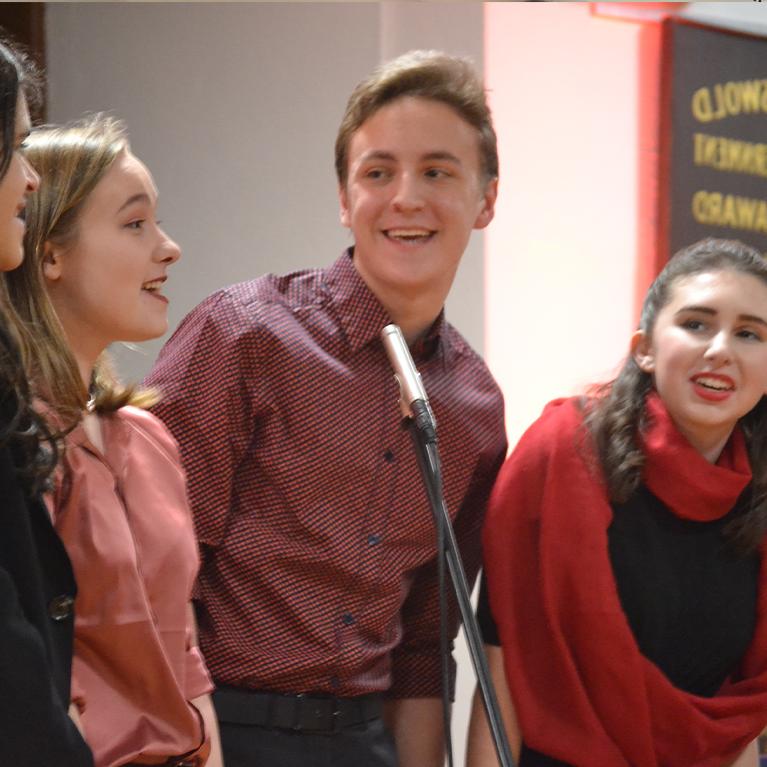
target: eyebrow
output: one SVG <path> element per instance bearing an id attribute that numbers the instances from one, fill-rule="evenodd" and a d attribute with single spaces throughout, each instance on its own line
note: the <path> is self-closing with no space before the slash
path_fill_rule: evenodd
<path id="1" fill-rule="evenodd" d="M 422 156 L 421 160 L 429 161 L 440 160 L 451 162 L 457 165 L 461 165 L 461 159 L 447 151 L 433 151 Z M 374 160 L 378 160 L 395 161 L 396 159 L 393 153 L 383 150 L 373 150 L 362 157 L 363 162 Z"/>
<path id="2" fill-rule="evenodd" d="M 445 160 L 461 166 L 461 160 L 456 156 L 449 152 L 445 151 L 437 151 L 426 154 L 423 159 L 428 160 Z"/>
<path id="3" fill-rule="evenodd" d="M 705 314 L 709 316 L 713 316 L 717 315 L 717 311 L 709 307 L 696 305 L 689 305 L 681 308 L 676 312 L 676 317 L 677 316 L 686 312 L 696 312 Z M 767 327 L 767 321 L 758 315 L 746 314 L 738 314 L 738 319 L 742 321 L 755 323 Z"/>
<path id="4" fill-rule="evenodd" d="M 149 197 L 146 193 L 142 192 L 133 195 L 126 200 L 120 207 L 117 212 L 118 214 L 130 206 L 138 202 L 152 203 Z"/>

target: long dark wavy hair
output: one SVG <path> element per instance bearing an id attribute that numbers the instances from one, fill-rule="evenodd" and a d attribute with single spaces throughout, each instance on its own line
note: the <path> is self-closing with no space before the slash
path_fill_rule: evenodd
<path id="1" fill-rule="evenodd" d="M 594 440 L 597 458 L 604 475 L 610 501 L 624 503 L 640 485 L 644 459 L 639 437 L 646 425 L 644 402 L 653 387 L 652 375 L 641 370 L 633 357 L 629 356 L 615 379 L 597 388 L 587 406 L 585 423 Z M 650 339 L 658 314 L 670 300 L 674 285 L 682 278 L 697 274 L 724 271 L 732 271 L 753 276 L 767 285 L 767 262 L 757 250 L 737 241 L 709 238 L 687 247 L 675 254 L 652 284 L 646 296 L 638 326 Z M 740 419 L 739 424 L 745 436 L 752 472 L 751 495 L 747 511 L 735 519 L 726 530 L 729 538 L 740 551 L 751 551 L 759 545 L 767 531 L 767 397 L 763 396 L 752 410 Z"/>
<path id="2" fill-rule="evenodd" d="M 5 316 L 5 311 L 8 305 L 4 282 L 0 291 L 0 448 L 9 448 L 22 489 L 30 496 L 43 489 L 55 465 L 56 455 L 55 444 L 43 420 L 34 410 L 29 386 L 21 360 L 16 338 Z M 19 94 L 23 93 L 33 106 L 39 98 L 39 77 L 29 57 L 5 40 L 0 40 L 0 175 L 0 185 L 7 172 L 15 149 L 16 111 Z"/>

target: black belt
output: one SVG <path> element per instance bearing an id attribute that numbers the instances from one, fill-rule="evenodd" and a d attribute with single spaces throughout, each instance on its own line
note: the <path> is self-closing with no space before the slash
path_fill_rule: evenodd
<path id="1" fill-rule="evenodd" d="M 202 767 L 203 763 L 199 757 L 171 757 L 170 759 L 157 765 L 149 765 L 145 763 L 141 764 L 137 763 L 131 763 L 123 765 L 123 767 Z"/>
<path id="2" fill-rule="evenodd" d="M 374 694 L 345 698 L 299 694 L 295 695 L 223 687 L 215 690 L 212 695 L 217 716 L 221 722 L 287 730 L 318 733 L 330 733 L 369 722 L 381 717 L 383 709 L 383 700 L 380 694 Z"/>
<path id="3" fill-rule="evenodd" d="M 209 738 L 206 738 L 197 748 L 182 755 L 169 757 L 160 762 L 154 760 L 161 757 L 147 757 L 152 761 L 140 763 L 136 762 L 122 764 L 121 767 L 202 767 L 207 762 L 210 751 L 210 743 Z"/>

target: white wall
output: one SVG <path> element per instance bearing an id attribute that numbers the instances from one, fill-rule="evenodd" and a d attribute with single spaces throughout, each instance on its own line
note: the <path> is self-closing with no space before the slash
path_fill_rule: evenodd
<path id="1" fill-rule="evenodd" d="M 166 229 L 182 246 L 183 258 L 171 272 L 168 287 L 171 330 L 198 301 L 218 287 L 269 272 L 284 272 L 331 262 L 349 241 L 338 220 L 332 152 L 335 133 L 347 96 L 358 80 L 379 62 L 379 10 L 375 5 L 207 4 L 66 4 L 50 4 L 47 13 L 50 119 L 59 123 L 88 111 L 109 110 L 127 121 L 134 151 L 151 169 L 160 192 L 160 214 Z M 121 368 L 130 377 L 140 377 L 150 368 L 161 341 L 146 344 L 143 355 L 120 354 Z"/>
<path id="2" fill-rule="evenodd" d="M 126 4 L 120 3 L 54 3 L 47 6 L 47 29 L 50 120 L 61 123 L 86 111 L 109 110 L 127 121 L 134 151 L 151 169 L 160 192 L 160 215 L 167 230 L 182 245 L 183 257 L 168 279 L 171 330 L 200 299 L 220 286 L 268 272 L 282 272 L 330 263 L 350 241 L 338 220 L 333 155 L 335 134 L 351 89 L 381 61 L 413 48 L 436 48 L 482 60 L 482 4 L 450 3 L 438 7 L 411 3 Z M 465 257 L 448 304 L 448 315 L 478 351 L 483 349 L 483 268 L 481 235 L 475 235 Z M 454 719 L 456 764 L 461 764 L 472 676 L 462 643 L 457 651 L 460 673 Z M 141 351 L 114 349 L 124 376 L 137 379 L 150 369 L 162 340 L 142 345 Z"/>
<path id="3" fill-rule="evenodd" d="M 730 0 L 726 2 L 697 2 L 687 3 L 681 14 L 685 17 L 703 23 L 758 35 L 767 35 L 767 16 L 761 0 Z"/>

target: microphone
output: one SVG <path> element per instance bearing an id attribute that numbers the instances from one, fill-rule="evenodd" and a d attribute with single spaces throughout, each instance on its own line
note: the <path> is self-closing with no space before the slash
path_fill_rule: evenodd
<path id="1" fill-rule="evenodd" d="M 436 425 L 420 375 L 416 368 L 400 328 L 395 324 L 388 324 L 381 332 L 381 338 L 391 365 L 394 371 L 394 376 L 399 386 L 400 394 L 400 408 L 404 419 L 411 419 L 417 428 L 426 436 L 429 441 L 436 442 Z"/>

